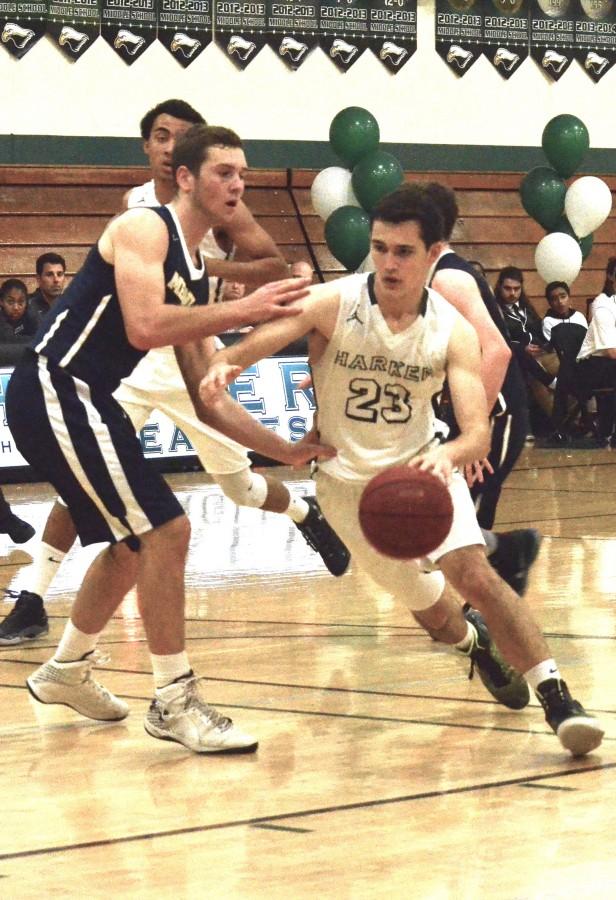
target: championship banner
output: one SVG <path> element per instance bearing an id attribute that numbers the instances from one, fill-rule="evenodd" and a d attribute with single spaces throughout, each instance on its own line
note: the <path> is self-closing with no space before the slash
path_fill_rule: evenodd
<path id="1" fill-rule="evenodd" d="M 158 39 L 184 68 L 189 66 L 212 41 L 212 20 L 210 0 L 158 0 Z"/>
<path id="2" fill-rule="evenodd" d="M 582 65 L 587 73 L 595 82 L 599 81 L 616 62 L 616 11 L 613 0 L 581 0 L 581 8 L 578 12 L 576 24 L 575 56 Z"/>
<path id="3" fill-rule="evenodd" d="M 72 60 L 76 60 L 85 53 L 100 34 L 101 11 L 100 0 L 49 0 L 48 20 L 47 31 L 66 55 Z"/>
<path id="4" fill-rule="evenodd" d="M 530 37 L 531 55 L 549 76 L 555 81 L 559 79 L 569 67 L 574 56 L 575 36 L 575 21 L 574 0 L 531 0 L 531 22 Z"/>
<path id="5" fill-rule="evenodd" d="M 0 17 L 1 41 L 10 54 L 20 59 L 41 39 L 46 32 L 47 26 L 47 0 L 40 2 L 23 2 L 8 0 L 0 0 Z"/>
<path id="6" fill-rule="evenodd" d="M 484 0 L 484 42 L 483 53 L 506 80 L 516 71 L 529 54 L 529 0 Z"/>
<path id="7" fill-rule="evenodd" d="M 214 10 L 214 26 L 216 42 L 239 69 L 245 69 L 267 43 L 266 32 L 266 2 L 254 2 L 247 0 L 216 0 Z"/>
<path id="8" fill-rule="evenodd" d="M 368 12 L 369 0 L 347 0 L 343 4 L 333 0 L 320 0 L 319 13 L 320 46 L 340 70 L 346 71 L 356 62 L 368 45 Z"/>
<path id="9" fill-rule="evenodd" d="M 436 0 L 435 38 L 436 50 L 454 73 L 461 76 L 467 73 L 482 53 L 483 33 L 483 14 L 481 0 Z"/>
<path id="10" fill-rule="evenodd" d="M 134 63 L 156 39 L 156 0 L 101 0 L 102 4 L 101 15 L 101 34 L 106 41 L 123 60 L 130 65 Z"/>
<path id="11" fill-rule="evenodd" d="M 267 22 L 268 42 L 273 51 L 280 57 L 289 68 L 296 70 L 303 63 L 310 53 L 319 43 L 318 0 L 311 2 L 304 0 L 285 0 L 281 3 L 276 0 L 267 0 Z"/>
<path id="12" fill-rule="evenodd" d="M 370 49 L 391 72 L 396 73 L 405 65 L 417 49 L 417 0 L 370 0 L 368 32 Z"/>

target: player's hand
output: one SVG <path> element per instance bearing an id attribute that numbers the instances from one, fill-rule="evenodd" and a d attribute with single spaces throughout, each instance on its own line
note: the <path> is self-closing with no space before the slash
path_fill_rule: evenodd
<path id="1" fill-rule="evenodd" d="M 317 432 L 311 429 L 300 441 L 290 444 L 288 464 L 294 467 L 300 467 L 313 460 L 334 458 L 337 454 L 335 448 L 320 443 Z"/>
<path id="2" fill-rule="evenodd" d="M 235 301 L 237 309 L 240 305 L 245 316 L 246 324 L 255 324 L 276 318 L 296 315 L 302 312 L 301 307 L 293 306 L 294 302 L 307 296 L 311 279 L 305 278 L 288 278 L 283 280 L 269 283 L 264 285 L 240 300 Z"/>
<path id="3" fill-rule="evenodd" d="M 232 383 L 241 373 L 241 367 L 236 365 L 232 365 L 222 362 L 218 362 L 211 365 L 199 385 L 199 395 L 202 402 L 207 406 L 213 406 L 221 399 L 228 385 Z"/>
<path id="4" fill-rule="evenodd" d="M 483 483 L 485 479 L 483 473 L 494 474 L 493 467 L 487 458 L 481 459 L 465 465 L 464 470 L 465 477 L 468 487 L 472 487 L 476 483 Z"/>
<path id="5" fill-rule="evenodd" d="M 448 486 L 451 481 L 454 468 L 452 461 L 446 448 L 448 445 L 442 445 L 424 453 L 420 454 L 413 458 L 408 463 L 409 467 L 413 467 L 430 472 L 438 477 Z"/>

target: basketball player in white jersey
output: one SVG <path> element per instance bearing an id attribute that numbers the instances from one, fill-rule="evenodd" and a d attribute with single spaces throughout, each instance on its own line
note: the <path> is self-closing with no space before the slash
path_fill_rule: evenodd
<path id="1" fill-rule="evenodd" d="M 441 252 L 444 227 L 442 216 L 430 197 L 418 186 L 406 185 L 380 201 L 372 212 L 371 250 L 376 274 L 358 274 L 312 288 L 308 298 L 297 302 L 303 310 L 299 316 L 257 328 L 239 343 L 218 353 L 200 388 L 201 398 L 209 408 L 244 368 L 307 333 L 311 339 L 311 357 L 321 438 L 338 451 L 336 456 L 320 465 L 316 476 L 318 501 L 359 565 L 383 588 L 404 600 L 430 635 L 469 654 L 484 670 L 496 661 L 482 620 L 470 610 L 465 617 L 451 587 L 480 612 L 504 658 L 534 688 L 549 723 L 564 747 L 577 757 L 597 748 L 604 734 L 600 726 L 569 693 L 528 605 L 497 575 L 487 560 L 470 493 L 460 470 L 486 455 L 489 445 L 488 409 L 480 373 L 481 357 L 476 331 L 443 297 L 424 285 L 429 271 Z M 386 467 L 405 464 L 435 473 L 449 486 L 454 508 L 453 528 L 443 544 L 423 561 L 398 561 L 379 554 L 365 541 L 358 523 L 358 502 L 368 480 Z M 460 434 L 454 440 L 430 448 L 435 426 L 431 400 L 447 376 Z M 511 677 L 501 701 L 515 708 L 528 703 L 527 685 L 509 669 Z"/>
<path id="2" fill-rule="evenodd" d="M 315 498 L 292 495 L 284 483 L 274 477 L 253 472 L 246 449 L 198 420 L 180 372 L 173 347 L 153 349 L 121 385 L 115 395 L 139 432 L 155 408 L 167 415 L 186 435 L 204 468 L 219 485 L 227 497 L 237 504 L 285 514 L 295 523 L 309 545 L 320 554 L 330 573 L 339 576 L 345 572 L 349 563 L 348 551 L 323 517 Z M 244 202 L 240 201 L 224 228 L 211 229 L 200 245 L 207 259 L 211 303 L 218 299 L 223 279 L 242 282 L 250 291 L 264 283 L 288 277 L 288 267 L 273 240 L 255 220 Z M 57 501 L 51 511 L 23 590 L 6 592 L 16 598 L 16 605 L 0 625 L 0 645 L 14 645 L 43 636 L 49 632 L 43 598 L 63 559 L 75 540 L 76 531 L 66 507 Z M 154 207 L 171 202 L 176 188 L 170 160 L 176 140 L 194 124 L 204 123 L 203 117 L 185 101 L 172 99 L 159 104 L 143 116 L 140 126 L 146 154 L 150 163 L 152 179 L 126 193 L 122 202 L 125 208 Z M 295 276 L 307 273 L 293 270 Z"/>

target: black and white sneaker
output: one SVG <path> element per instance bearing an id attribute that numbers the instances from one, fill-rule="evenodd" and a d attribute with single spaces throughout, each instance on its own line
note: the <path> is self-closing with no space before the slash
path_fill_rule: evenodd
<path id="1" fill-rule="evenodd" d="M 331 574 L 335 576 L 342 576 L 348 568 L 350 561 L 350 553 L 344 544 L 328 523 L 323 515 L 316 498 L 312 497 L 304 497 L 310 508 L 309 513 L 304 521 L 296 524 L 309 546 L 319 554 Z"/>
<path id="2" fill-rule="evenodd" d="M 546 720 L 559 739 L 563 747 L 571 752 L 574 757 L 586 755 L 601 744 L 604 732 L 596 718 L 588 714 L 579 702 L 572 698 L 565 682 L 559 679 L 551 678 L 541 683 L 538 687 L 536 693 L 545 713 Z"/>
<path id="3" fill-rule="evenodd" d="M 527 588 L 530 569 L 538 556 L 541 543 L 541 534 L 535 529 L 530 528 L 498 533 L 498 544 L 496 550 L 487 558 L 491 565 L 505 582 L 520 596 L 524 595 Z"/>
<path id="4" fill-rule="evenodd" d="M 42 599 L 38 594 L 23 590 L 17 594 L 13 591 L 6 590 L 7 594 L 16 598 L 15 606 L 0 624 L 0 645 L 18 645 L 43 636 L 49 633 L 48 621 Z"/>

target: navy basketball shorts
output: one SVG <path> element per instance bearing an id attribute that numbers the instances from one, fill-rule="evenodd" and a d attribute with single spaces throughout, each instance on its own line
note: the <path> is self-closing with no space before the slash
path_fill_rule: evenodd
<path id="1" fill-rule="evenodd" d="M 69 509 L 82 544 L 124 541 L 134 550 L 139 546 L 138 536 L 183 514 L 182 508 L 162 476 L 147 464 L 130 419 L 108 391 L 95 388 L 29 350 L 11 376 L 6 395 L 7 422 L 18 449 L 40 477 L 53 485 Z"/>

